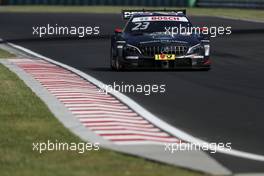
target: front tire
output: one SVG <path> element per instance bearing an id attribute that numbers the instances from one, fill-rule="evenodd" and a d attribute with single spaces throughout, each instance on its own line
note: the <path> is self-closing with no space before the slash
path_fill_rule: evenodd
<path id="1" fill-rule="evenodd" d="M 111 54 L 110 58 L 111 56 L 110 61 L 110 66 L 112 70 L 114 70 L 119 71 L 124 70 L 124 66 L 121 62 L 120 63 L 119 56 L 117 56 L 114 54 L 115 52 L 113 47 L 111 47 L 111 51 L 109 52 L 111 52 L 110 56 Z"/>
<path id="2" fill-rule="evenodd" d="M 123 70 L 124 67 L 123 66 L 120 62 L 118 56 L 115 60 L 115 67 L 117 71 L 119 71 Z"/>
<path id="3" fill-rule="evenodd" d="M 113 53 L 114 53 L 113 47 L 111 47 L 110 56 L 110 67 L 112 70 L 116 70 L 115 62 L 116 58 Z"/>

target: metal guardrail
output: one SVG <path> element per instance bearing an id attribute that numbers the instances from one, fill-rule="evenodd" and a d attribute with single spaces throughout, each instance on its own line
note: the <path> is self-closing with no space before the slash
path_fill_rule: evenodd
<path id="1" fill-rule="evenodd" d="M 220 7 L 237 8 L 251 8 L 260 9 L 264 9 L 264 0 L 198 0 L 196 5 L 199 7 Z"/>
<path id="2" fill-rule="evenodd" d="M 111 5 L 130 6 L 194 6 L 196 0 L 0 0 L 0 4 L 5 5 Z"/>

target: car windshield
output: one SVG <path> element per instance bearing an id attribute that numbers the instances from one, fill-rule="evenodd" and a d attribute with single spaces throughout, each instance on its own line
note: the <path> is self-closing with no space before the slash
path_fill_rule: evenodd
<path id="1" fill-rule="evenodd" d="M 178 17 L 172 17 L 177 19 L 175 20 L 168 17 L 170 16 L 164 16 L 163 18 L 158 16 L 157 18 L 153 17 L 154 16 L 150 16 L 148 17 L 135 17 L 129 21 L 125 29 L 125 32 L 128 33 L 134 34 L 153 33 L 162 33 L 166 32 L 166 29 L 164 28 L 175 27 L 191 27 L 191 23 L 188 21 L 186 17 L 180 18 L 180 21 Z"/>

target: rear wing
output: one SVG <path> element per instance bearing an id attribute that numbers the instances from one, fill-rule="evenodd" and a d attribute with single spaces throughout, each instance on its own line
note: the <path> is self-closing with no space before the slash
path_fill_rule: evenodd
<path id="1" fill-rule="evenodd" d="M 131 18 L 134 14 L 147 13 L 160 13 L 164 12 L 171 13 L 181 13 L 185 15 L 186 15 L 186 9 L 170 10 L 165 9 L 161 10 L 152 10 L 146 9 L 148 10 L 142 9 L 144 10 L 122 10 L 122 15 L 124 20 L 127 20 Z"/>

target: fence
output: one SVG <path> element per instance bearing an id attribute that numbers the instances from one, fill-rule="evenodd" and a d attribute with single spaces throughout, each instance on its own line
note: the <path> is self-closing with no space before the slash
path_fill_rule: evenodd
<path id="1" fill-rule="evenodd" d="M 198 0 L 196 5 L 199 7 L 225 7 L 246 8 L 250 8 L 263 9 L 264 7 L 264 0 Z"/>
<path id="2" fill-rule="evenodd" d="M 5 5 L 38 5 L 36 4 L 45 5 L 110 5 L 131 6 L 190 6 L 194 6 L 196 0 L 0 0 L 0 4 Z"/>

